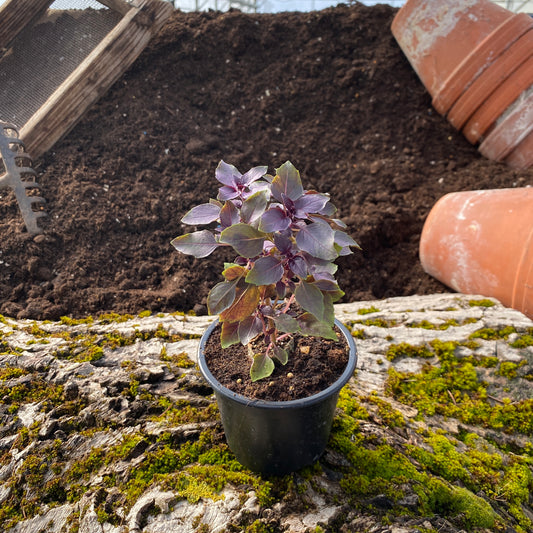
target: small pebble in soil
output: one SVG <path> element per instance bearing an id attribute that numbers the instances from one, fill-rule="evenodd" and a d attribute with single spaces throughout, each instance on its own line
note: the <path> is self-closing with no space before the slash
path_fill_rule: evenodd
<path id="1" fill-rule="evenodd" d="M 294 376 L 295 375 L 291 372 L 290 371 L 287 375 L 288 378 L 293 378 Z"/>
<path id="2" fill-rule="evenodd" d="M 301 346 L 300 348 L 300 352 L 303 354 L 309 354 L 310 348 L 310 346 Z"/>

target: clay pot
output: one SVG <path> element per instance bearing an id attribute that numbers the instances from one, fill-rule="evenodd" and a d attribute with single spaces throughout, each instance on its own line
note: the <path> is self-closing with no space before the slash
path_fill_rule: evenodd
<path id="1" fill-rule="evenodd" d="M 476 102 L 482 102 L 486 96 L 478 95 L 477 92 L 484 89 L 490 92 L 495 83 L 489 80 L 487 76 L 504 78 L 501 72 L 504 66 L 501 61 L 512 54 L 512 59 L 519 64 L 520 57 L 515 57 L 522 54 L 525 59 L 531 50 L 531 45 L 528 40 L 522 38 L 528 31 L 533 38 L 533 34 L 529 31 L 533 29 L 533 18 L 524 13 L 508 18 L 481 42 L 473 52 L 468 54 L 443 84 L 439 92 L 434 95 L 433 105 L 438 112 L 445 116 L 466 90 L 470 94 L 470 98 L 476 98 Z M 460 110 L 456 109 L 455 113 L 461 117 Z M 463 123 L 470 117 L 466 116 Z M 468 103 L 463 101 L 463 107 Z M 512 52 L 508 52 L 511 47 Z"/>
<path id="2" fill-rule="evenodd" d="M 473 144 L 487 142 L 481 151 L 491 159 L 503 160 L 518 168 L 527 168 L 530 163 L 528 132 L 515 121 L 507 119 L 521 100 L 526 97 L 533 86 L 533 18 L 524 13 L 515 14 L 488 0 L 407 0 L 406 4 L 399 10 L 392 24 L 392 33 L 433 99 L 434 108 L 441 114 Z M 506 137 L 502 147 L 495 144 Z M 493 130 L 499 132 L 488 140 Z M 513 125 L 518 127 L 518 131 L 510 131 Z M 500 126 L 506 120 L 506 127 Z"/>
<path id="3" fill-rule="evenodd" d="M 507 306 L 516 309 L 533 319 L 533 188 L 507 189 L 459 192 L 445 195 L 435 205 L 428 216 L 422 232 L 420 244 L 420 260 L 425 271 L 449 287 L 459 292 L 494 297 Z"/>
<path id="4" fill-rule="evenodd" d="M 533 132 L 531 132 L 505 160 L 506 163 L 513 168 L 522 169 L 527 169 L 533 166 Z"/>
<path id="5" fill-rule="evenodd" d="M 391 28 L 395 38 L 424 85 L 434 98 L 443 90 L 450 90 L 448 79 L 467 57 L 471 56 L 471 63 L 468 68 L 468 72 L 476 72 L 491 60 L 490 49 L 487 53 L 484 41 L 508 19 L 513 17 L 513 13 L 495 4 L 489 0 L 441 0 L 437 1 L 417 0 L 408 0 L 395 16 Z M 479 46 L 486 52 L 479 54 L 475 53 Z"/>
<path id="6" fill-rule="evenodd" d="M 478 108 L 462 129 L 463 134 L 473 145 L 489 131 L 490 127 L 494 125 L 498 119 L 521 94 L 533 86 L 533 55 L 523 63 L 500 85 L 496 87 L 490 95 Z"/>
<path id="7" fill-rule="evenodd" d="M 483 111 L 478 113 L 477 123 L 483 122 L 483 117 L 491 116 L 484 120 L 491 123 L 485 126 L 485 130 L 492 125 L 491 117 L 499 117 L 505 110 L 517 97 L 523 91 L 533 84 L 533 69 L 531 69 L 531 62 L 533 54 L 533 18 L 526 16 L 529 22 L 530 30 L 523 35 L 510 46 L 474 79 L 470 85 L 456 101 L 448 112 L 447 117 L 449 121 L 456 129 L 461 130 L 473 115 L 483 106 Z M 464 132 L 471 142 L 475 143 L 479 138 L 478 129 L 474 131 L 471 126 L 467 125 Z"/>
<path id="8" fill-rule="evenodd" d="M 533 133 L 533 87 L 528 93 L 524 93 L 507 111 L 498 121 L 480 145 L 479 150 L 485 157 L 495 160 L 503 160 L 522 144 L 524 140 Z M 533 150 L 530 155 L 533 159 Z"/>

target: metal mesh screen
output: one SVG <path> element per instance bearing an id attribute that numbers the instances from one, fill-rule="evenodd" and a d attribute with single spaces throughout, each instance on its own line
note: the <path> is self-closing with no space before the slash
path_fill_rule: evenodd
<path id="1" fill-rule="evenodd" d="M 16 38 L 8 50 L 0 51 L 3 55 L 0 60 L 0 120 L 8 121 L 21 128 L 48 99 L 53 93 L 113 28 L 121 19 L 121 15 L 94 0 L 76 0 L 76 9 L 58 10 L 57 6 L 63 4 L 68 0 L 56 0 L 41 19 L 25 28 Z"/>

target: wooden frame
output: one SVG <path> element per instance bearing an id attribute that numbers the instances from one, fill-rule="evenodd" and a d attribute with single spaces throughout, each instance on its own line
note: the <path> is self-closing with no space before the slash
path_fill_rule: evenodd
<path id="1" fill-rule="evenodd" d="M 73 128 L 90 106 L 103 96 L 115 81 L 126 71 L 142 52 L 153 35 L 159 31 L 174 9 L 171 3 L 160 0 L 133 0 L 130 4 L 124 0 L 97 0 L 102 4 L 119 13 L 123 17 L 120 21 L 54 92 L 32 117 L 20 129 L 20 137 L 33 159 L 38 158 L 52 147 L 56 142 Z M 0 49 L 7 48 L 20 31 L 27 25 L 36 21 L 46 10 L 54 0 L 8 0 L 0 9 Z"/>

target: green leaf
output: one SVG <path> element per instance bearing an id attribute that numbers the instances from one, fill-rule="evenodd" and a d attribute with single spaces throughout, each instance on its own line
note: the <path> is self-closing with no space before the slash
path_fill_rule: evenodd
<path id="1" fill-rule="evenodd" d="M 288 361 L 288 351 L 274 344 L 273 348 L 273 355 L 282 365 L 286 365 Z"/>
<path id="2" fill-rule="evenodd" d="M 225 229 L 220 236 L 219 242 L 231 245 L 237 253 L 244 257 L 248 258 L 257 256 L 261 254 L 263 250 L 263 246 L 266 235 L 247 224 L 239 223 Z"/>
<path id="3" fill-rule="evenodd" d="M 227 281 L 231 281 L 236 280 L 242 277 L 246 273 L 246 269 L 243 266 L 232 263 L 226 263 L 223 270 L 222 274 Z"/>
<path id="4" fill-rule="evenodd" d="M 250 375 L 252 382 L 254 382 L 267 377 L 271 375 L 275 368 L 275 365 L 273 361 L 268 355 L 262 353 L 254 355 L 253 362 L 250 369 Z"/>
<path id="5" fill-rule="evenodd" d="M 320 320 L 324 320 L 324 301 L 322 292 L 315 286 L 313 284 L 303 281 L 295 288 L 294 294 L 297 302 L 304 310 L 316 316 Z"/>
<path id="6" fill-rule="evenodd" d="M 241 207 L 240 214 L 243 222 L 251 224 L 262 216 L 266 209 L 270 195 L 269 191 L 265 190 L 259 190 L 244 201 Z"/>
<path id="7" fill-rule="evenodd" d="M 207 297 L 207 303 L 209 314 L 218 314 L 231 306 L 235 300 L 236 294 L 236 282 L 220 282 L 212 288 Z"/>
<path id="8" fill-rule="evenodd" d="M 282 262 L 278 259 L 272 256 L 264 256 L 266 257 L 261 257 L 254 262 L 254 265 L 245 278 L 247 282 L 256 285 L 267 285 L 274 284 L 281 280 L 283 276 L 284 270 Z"/>
<path id="9" fill-rule="evenodd" d="M 221 331 L 221 346 L 223 349 L 228 347 L 239 342 L 239 338 L 238 331 L 239 324 L 240 323 L 236 322 L 231 323 L 227 322 L 222 324 Z"/>
<path id="10" fill-rule="evenodd" d="M 328 324 L 319 320 L 313 315 L 309 313 L 304 313 L 297 319 L 300 327 L 301 333 L 307 336 L 316 336 L 337 341 L 338 337 L 332 327 Z"/>
<path id="11" fill-rule="evenodd" d="M 203 230 L 180 236 L 172 240 L 171 243 L 179 252 L 186 254 L 192 255 L 197 258 L 202 258 L 210 255 L 219 245 L 215 239 L 214 235 L 208 230 Z"/>
<path id="12" fill-rule="evenodd" d="M 274 322 L 278 330 L 284 333 L 294 333 L 298 331 L 299 327 L 297 320 L 293 317 L 287 314 L 282 314 L 275 318 L 274 317 Z"/>
<path id="13" fill-rule="evenodd" d="M 240 289 L 238 290 L 233 304 L 222 313 L 220 315 L 219 320 L 222 322 L 231 322 L 242 321 L 249 316 L 255 311 L 260 300 L 260 289 L 256 286 L 247 284 L 244 290 Z"/>

